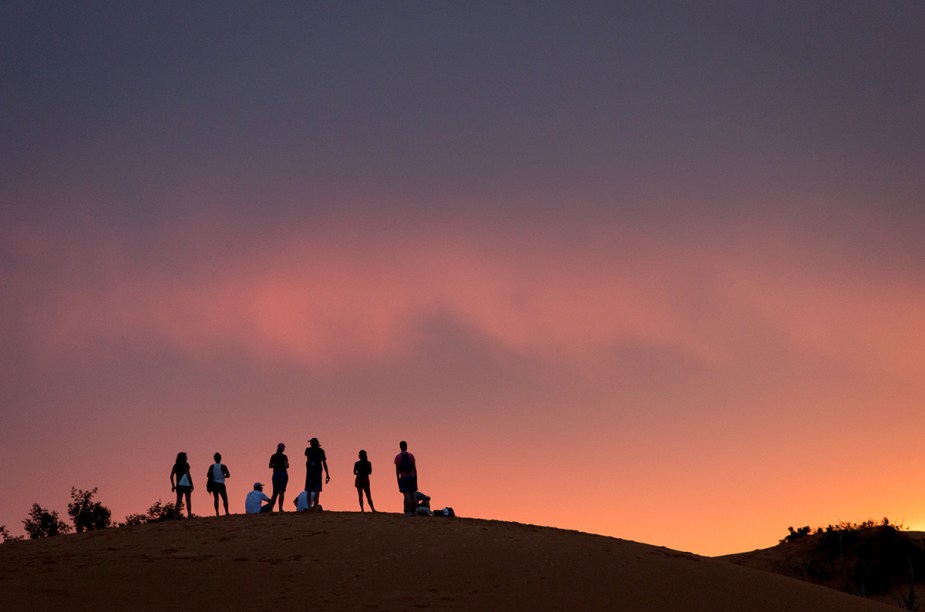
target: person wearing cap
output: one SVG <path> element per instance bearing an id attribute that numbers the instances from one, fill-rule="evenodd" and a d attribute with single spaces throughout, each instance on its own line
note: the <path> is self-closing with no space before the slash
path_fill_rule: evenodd
<path id="1" fill-rule="evenodd" d="M 270 498 L 266 496 L 263 490 L 263 484 L 259 482 L 255 482 L 252 491 L 247 494 L 245 502 L 245 512 L 249 514 L 269 513 L 272 507 L 270 503 L 265 504 L 262 502 L 270 502 Z"/>
<path id="2" fill-rule="evenodd" d="M 284 454 L 285 444 L 281 441 L 277 446 L 277 452 L 270 457 L 269 466 L 273 471 L 272 478 L 272 495 L 270 503 L 271 511 L 278 498 L 279 500 L 279 511 L 283 512 L 283 506 L 288 480 L 288 472 L 289 464 L 287 456 Z"/>
<path id="3" fill-rule="evenodd" d="M 330 479 L 325 452 L 320 446 L 319 440 L 314 437 L 309 440 L 310 446 L 305 449 L 307 473 L 305 490 L 309 492 L 310 510 L 316 510 L 320 509 L 319 499 L 322 488 L 321 475 L 323 469 L 325 476 L 325 484 L 329 483 Z"/>

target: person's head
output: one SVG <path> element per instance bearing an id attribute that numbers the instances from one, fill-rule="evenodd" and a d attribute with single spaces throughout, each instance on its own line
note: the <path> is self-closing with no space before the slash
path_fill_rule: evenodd
<path id="1" fill-rule="evenodd" d="M 365 450 L 360 450 L 359 453 L 359 459 L 364 461 L 367 460 L 367 454 Z"/>
<path id="2" fill-rule="evenodd" d="M 405 441 L 401 441 L 400 444 L 400 450 L 404 452 L 405 451 L 407 451 L 407 442 Z"/>
<path id="3" fill-rule="evenodd" d="M 220 453 L 216 452 L 213 456 L 215 462 L 217 463 L 221 462 L 222 457 Z"/>
<path id="4" fill-rule="evenodd" d="M 187 454 L 184 452 L 179 452 L 176 459 L 176 463 L 178 464 L 182 464 L 187 462 Z"/>
<path id="5" fill-rule="evenodd" d="M 284 451 L 286 447 L 284 443 L 283 442 L 279 442 L 277 446 L 277 452 L 282 452 Z"/>
<path id="6" fill-rule="evenodd" d="M 262 491 L 263 489 L 263 484 L 259 482 L 255 482 L 253 486 L 253 489 L 258 491 Z"/>
<path id="7" fill-rule="evenodd" d="M 310 445 L 312 448 L 316 448 L 320 446 L 319 441 L 316 437 L 314 437 L 309 440 Z"/>

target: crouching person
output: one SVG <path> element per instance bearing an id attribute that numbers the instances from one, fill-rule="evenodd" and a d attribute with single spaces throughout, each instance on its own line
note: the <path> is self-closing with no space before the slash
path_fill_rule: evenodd
<path id="1" fill-rule="evenodd" d="M 245 507 L 246 513 L 251 514 L 266 513 L 270 512 L 272 507 L 270 498 L 263 492 L 263 483 L 256 482 L 252 491 L 247 494 L 245 502 Z"/>
<path id="2" fill-rule="evenodd" d="M 297 512 L 305 512 L 309 511 L 310 507 L 310 494 L 304 490 L 295 498 L 294 503 Z"/>

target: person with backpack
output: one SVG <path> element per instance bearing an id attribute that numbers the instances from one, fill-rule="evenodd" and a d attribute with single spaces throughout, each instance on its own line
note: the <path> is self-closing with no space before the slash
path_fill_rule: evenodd
<path id="1" fill-rule="evenodd" d="M 415 497 L 418 488 L 417 479 L 416 463 L 414 455 L 407 451 L 407 441 L 400 441 L 400 452 L 395 458 L 396 474 L 399 490 L 404 495 L 404 514 L 407 516 L 414 516 L 417 503 Z"/>
<path id="2" fill-rule="evenodd" d="M 310 508 L 311 511 L 322 509 L 319 503 L 320 494 L 322 487 L 321 478 L 322 468 L 325 474 L 325 484 L 329 483 L 330 479 L 325 452 L 320 446 L 319 440 L 314 437 L 309 440 L 310 446 L 305 449 L 307 473 L 305 490 L 309 492 Z"/>
<path id="3" fill-rule="evenodd" d="M 171 490 L 176 492 L 176 502 L 175 507 L 178 519 L 181 516 L 180 511 L 182 499 L 185 495 L 186 503 L 187 516 L 191 517 L 191 493 L 193 489 L 190 466 L 185 452 L 179 452 L 170 475 L 171 486 Z"/>
<path id="4" fill-rule="evenodd" d="M 359 450 L 359 460 L 355 464 L 353 473 L 355 474 L 355 485 L 357 489 L 361 512 L 365 511 L 364 507 L 363 496 L 365 492 L 371 511 L 376 512 L 371 498 L 370 487 L 370 476 L 372 472 L 372 465 L 368 460 L 366 450 Z"/>
<path id="5" fill-rule="evenodd" d="M 219 517 L 219 496 L 221 496 L 226 516 L 229 514 L 229 505 L 225 483 L 225 479 L 231 477 L 228 468 L 221 462 L 222 456 L 217 451 L 214 455 L 214 464 L 210 466 L 207 475 L 207 491 L 213 494 L 214 502 L 215 515 Z"/>

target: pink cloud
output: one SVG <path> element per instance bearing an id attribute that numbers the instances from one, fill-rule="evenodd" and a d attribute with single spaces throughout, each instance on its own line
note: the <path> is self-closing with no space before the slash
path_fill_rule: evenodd
<path id="1" fill-rule="evenodd" d="M 866 359 L 868 354 L 900 371 L 921 359 L 925 296 L 916 281 L 883 283 L 813 260 L 813 245 L 776 245 L 773 236 L 720 247 L 708 241 L 657 236 L 644 240 L 618 228 L 597 228 L 584 243 L 558 247 L 541 234 L 472 227 L 396 227 L 380 230 L 342 220 L 322 225 L 299 224 L 248 238 L 241 227 L 205 218 L 185 221 L 142 238 L 96 230 L 82 235 L 51 235 L 39 232 L 6 232 L 3 240 L 19 264 L 5 273 L 5 285 L 20 298 L 20 321 L 29 329 L 37 351 L 57 353 L 84 349 L 101 341 L 159 341 L 194 355 L 221 348 L 241 350 L 263 360 L 288 360 L 319 366 L 351 358 L 387 358 L 415 349 L 414 323 L 434 314 L 449 315 L 513 352 L 581 365 L 592 363 L 599 352 L 630 343 L 661 347 L 719 367 L 734 362 L 759 328 L 795 350 L 835 359 Z"/>

